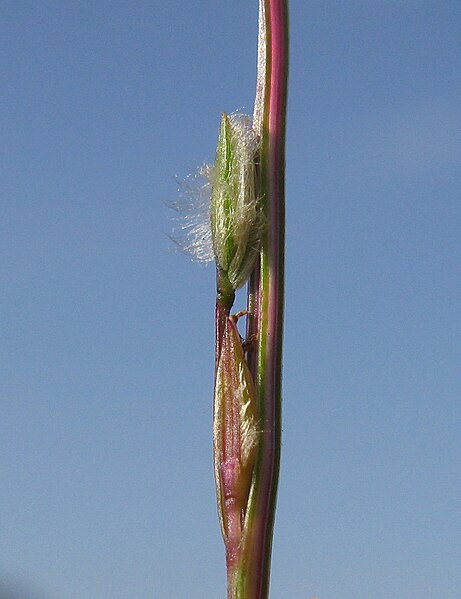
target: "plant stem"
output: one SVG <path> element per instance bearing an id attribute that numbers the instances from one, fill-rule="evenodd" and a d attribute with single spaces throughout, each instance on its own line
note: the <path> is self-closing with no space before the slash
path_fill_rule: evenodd
<path id="1" fill-rule="evenodd" d="M 221 343 L 223 336 L 226 321 L 234 302 L 235 296 L 234 290 L 230 288 L 227 279 L 219 268 L 216 269 L 216 282 L 217 290 L 215 310 L 215 370 L 217 369 L 221 348 Z"/>
<path id="2" fill-rule="evenodd" d="M 248 320 L 247 337 L 257 339 L 255 355 L 250 355 L 249 364 L 255 380 L 258 405 L 260 436 L 252 487 L 245 516 L 244 535 L 242 541 L 242 556 L 236 569 L 228 573 L 228 599 L 267 599 L 269 590 L 270 564 L 280 458 L 281 434 L 281 378 L 284 276 L 284 200 L 285 132 L 288 62 L 288 0 L 260 0 L 260 19 L 258 57 L 258 77 L 254 121 L 262 140 L 261 159 L 261 179 L 262 209 L 266 225 L 261 238 L 260 263 L 249 283 L 249 307 L 251 316 Z"/>

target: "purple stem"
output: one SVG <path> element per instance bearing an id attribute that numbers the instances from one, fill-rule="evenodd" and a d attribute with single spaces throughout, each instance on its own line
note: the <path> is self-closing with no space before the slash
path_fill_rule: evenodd
<path id="1" fill-rule="evenodd" d="M 259 275 L 255 275 L 249 289 L 249 298 L 254 307 L 253 322 L 249 324 L 249 334 L 259 333 L 256 360 L 251 365 L 254 373 L 260 407 L 262 435 L 260 453 L 257 462 L 253 518 L 248 539 L 248 559 L 252 562 L 243 599 L 264 599 L 268 596 L 271 548 L 280 456 L 281 416 L 281 366 L 284 268 L 284 197 L 285 123 L 288 51 L 287 0 L 264 0 L 266 31 L 265 78 L 261 114 L 262 154 L 261 158 L 262 180 L 265 201 L 264 208 L 267 226 L 261 242 L 261 262 Z"/>

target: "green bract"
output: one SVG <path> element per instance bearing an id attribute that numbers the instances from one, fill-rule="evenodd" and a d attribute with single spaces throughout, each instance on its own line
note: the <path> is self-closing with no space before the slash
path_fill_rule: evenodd
<path id="1" fill-rule="evenodd" d="M 233 290 L 240 288 L 246 281 L 254 267 L 258 253 L 261 223 L 259 204 L 258 163 L 259 153 L 259 139 L 252 127 L 252 122 L 249 116 L 238 114 L 227 115 L 223 113 L 221 121 L 215 164 L 210 173 L 209 177 L 212 188 L 211 199 L 211 230 L 214 254 L 218 268 Z"/>

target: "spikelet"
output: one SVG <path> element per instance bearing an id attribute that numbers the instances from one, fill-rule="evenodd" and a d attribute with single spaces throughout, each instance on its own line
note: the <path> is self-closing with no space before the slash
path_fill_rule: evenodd
<path id="1" fill-rule="evenodd" d="M 218 507 L 222 531 L 229 557 L 236 555 L 241 537 L 243 521 L 248 500 L 255 459 L 257 443 L 257 410 L 255 389 L 252 377 L 245 359 L 244 352 L 236 323 L 238 316 L 227 317 L 224 330 L 220 355 L 216 375 L 214 405 L 214 454 Z"/>
<path id="2" fill-rule="evenodd" d="M 222 113 L 215 164 L 202 166 L 196 173 L 179 182 L 182 192 L 178 200 L 168 205 L 178 214 L 171 239 L 184 251 L 200 262 L 215 260 L 222 285 L 233 291 L 243 286 L 254 268 L 259 251 L 262 223 L 261 218 L 259 184 L 259 138 L 253 129 L 251 116 L 238 113 L 228 114 Z"/>
<path id="3" fill-rule="evenodd" d="M 212 242 L 217 266 L 227 279 L 234 290 L 240 288 L 246 281 L 254 267 L 258 255 L 261 225 L 258 167 L 259 155 L 259 139 L 252 127 L 251 117 L 241 114 L 226 115 L 222 114 L 215 164 L 208 175 L 212 190 L 210 211 Z"/>

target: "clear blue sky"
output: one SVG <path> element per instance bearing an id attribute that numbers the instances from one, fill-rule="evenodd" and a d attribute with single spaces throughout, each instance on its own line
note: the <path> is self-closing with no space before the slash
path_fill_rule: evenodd
<path id="1" fill-rule="evenodd" d="M 213 158 L 220 112 L 252 108 L 255 73 L 257 2 L 48 1 L 3 0 L 0 7 L 0 581 L 0 599 L 224 599 L 224 559 L 215 507 L 211 452 L 214 272 L 173 251 L 166 203 L 177 198 L 175 175 L 183 177 Z M 461 286 L 461 6 L 459 1 L 393 0 L 291 1 L 291 65 L 287 163 L 287 264 L 283 455 L 273 559 L 271 599 L 458 599 L 461 595 L 461 331 L 460 308 Z"/>

